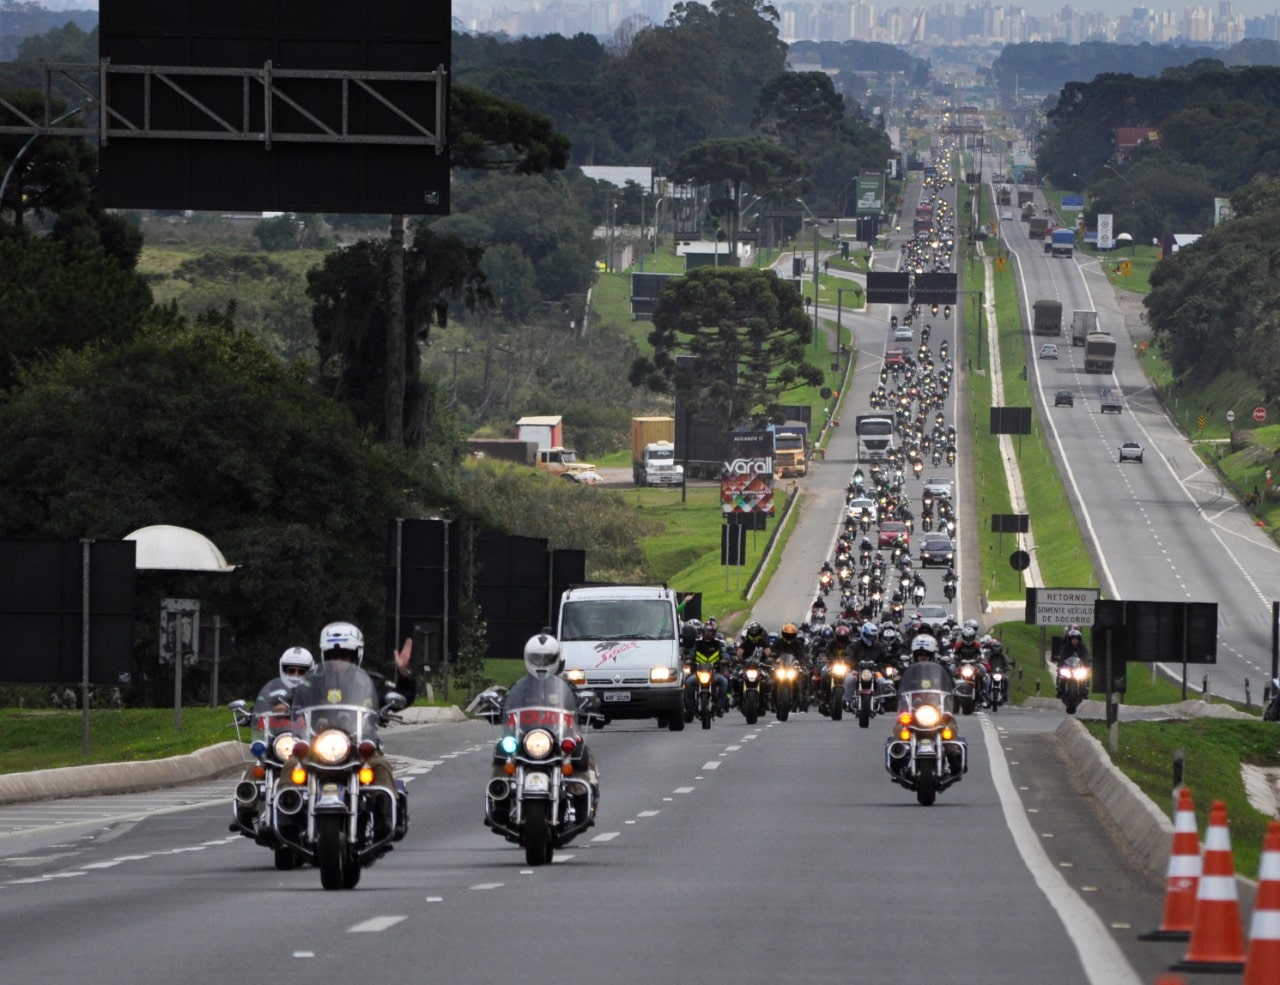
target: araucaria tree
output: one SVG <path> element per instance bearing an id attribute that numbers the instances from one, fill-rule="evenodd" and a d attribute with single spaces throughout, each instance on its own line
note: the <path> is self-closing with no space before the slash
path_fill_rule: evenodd
<path id="1" fill-rule="evenodd" d="M 641 357 L 632 364 L 631 382 L 661 392 L 679 391 L 695 395 L 701 416 L 726 428 L 774 416 L 785 394 L 800 387 L 820 385 L 823 373 L 803 359 L 812 327 L 795 287 L 768 270 L 704 267 L 693 270 L 668 285 L 659 296 L 649 340 L 654 348 L 653 358 Z M 696 373 L 686 379 L 677 370 L 676 355 L 697 356 Z"/>

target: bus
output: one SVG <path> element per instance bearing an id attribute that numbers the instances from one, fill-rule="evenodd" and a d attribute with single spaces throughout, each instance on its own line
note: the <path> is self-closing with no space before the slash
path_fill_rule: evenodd
<path id="1" fill-rule="evenodd" d="M 860 415 L 856 417 L 855 426 L 857 438 L 857 460 L 862 463 L 886 460 L 888 450 L 893 440 L 894 422 L 892 417 L 883 415 Z"/>

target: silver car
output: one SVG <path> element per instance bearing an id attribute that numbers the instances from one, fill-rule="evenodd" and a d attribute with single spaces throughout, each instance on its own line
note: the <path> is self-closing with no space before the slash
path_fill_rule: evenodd
<path id="1" fill-rule="evenodd" d="M 1143 461 L 1143 454 L 1144 450 L 1142 445 L 1135 441 L 1130 441 L 1122 444 L 1119 449 L 1119 462 L 1133 461 L 1141 464 Z"/>

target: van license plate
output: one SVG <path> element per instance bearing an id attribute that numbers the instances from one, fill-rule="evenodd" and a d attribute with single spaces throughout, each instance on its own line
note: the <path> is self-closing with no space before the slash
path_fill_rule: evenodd
<path id="1" fill-rule="evenodd" d="M 631 695 L 629 691 L 615 691 L 611 692 L 605 692 L 603 696 L 606 702 L 625 702 L 631 700 Z"/>

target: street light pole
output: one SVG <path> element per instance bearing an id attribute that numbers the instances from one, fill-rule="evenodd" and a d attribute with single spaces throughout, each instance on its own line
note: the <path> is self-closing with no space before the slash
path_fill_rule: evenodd
<path id="1" fill-rule="evenodd" d="M 4 194 L 11 177 L 17 164 L 38 137 L 43 135 L 43 132 L 33 134 L 22 146 L 15 155 L 5 173 L 3 180 L 0 180 L 0 208 L 3 207 Z M 66 119 L 92 106 L 97 100 L 90 99 L 80 105 L 61 114 L 48 123 L 46 127 L 51 128 Z M 15 208 L 15 218 L 20 217 L 21 211 Z"/>
<path id="2" fill-rule="evenodd" d="M 1133 226 L 1136 231 L 1138 219 L 1136 211 L 1136 194 L 1131 182 L 1113 166 L 1109 164 L 1102 165 L 1111 171 L 1124 182 L 1130 191 L 1131 205 L 1131 210 L 1133 221 Z M 1136 255 L 1136 233 L 1130 233 L 1131 255 Z"/>
<path id="3" fill-rule="evenodd" d="M 813 270 L 813 280 L 814 290 L 813 305 L 814 315 L 812 344 L 816 347 L 818 343 L 819 327 L 818 300 L 819 284 L 819 224 L 817 218 L 802 199 L 798 198 L 795 200 L 802 206 L 813 221 L 814 239 Z"/>

